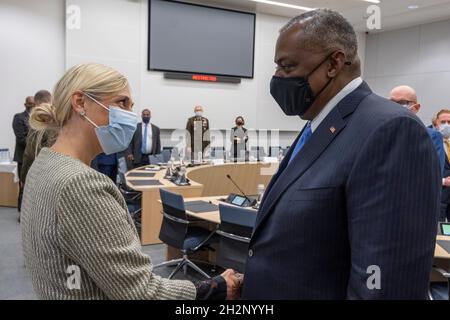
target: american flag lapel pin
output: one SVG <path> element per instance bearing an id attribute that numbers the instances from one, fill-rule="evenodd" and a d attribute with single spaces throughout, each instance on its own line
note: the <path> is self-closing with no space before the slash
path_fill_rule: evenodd
<path id="1" fill-rule="evenodd" d="M 331 128 L 330 126 L 330 131 L 333 135 L 334 134 L 336 130 L 334 126 L 333 126 Z"/>

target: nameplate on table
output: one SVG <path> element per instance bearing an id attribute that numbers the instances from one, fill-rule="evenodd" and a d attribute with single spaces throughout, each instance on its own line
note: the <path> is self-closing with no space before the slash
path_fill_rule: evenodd
<path id="1" fill-rule="evenodd" d="M 164 185 L 157 180 L 133 180 L 135 181 L 130 181 L 128 182 L 134 186 L 159 186 Z"/>
<path id="2" fill-rule="evenodd" d="M 154 172 L 132 172 L 128 174 L 127 177 L 141 177 L 152 178 L 156 175 L 155 174 Z"/>
<path id="3" fill-rule="evenodd" d="M 190 202 L 185 202 L 185 209 L 188 211 L 195 213 L 201 213 L 217 211 L 220 210 L 218 206 L 213 204 L 206 201 L 192 201 Z"/>

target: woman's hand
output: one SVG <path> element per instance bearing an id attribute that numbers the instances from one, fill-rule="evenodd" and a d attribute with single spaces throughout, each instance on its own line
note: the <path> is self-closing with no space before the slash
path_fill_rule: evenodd
<path id="1" fill-rule="evenodd" d="M 223 273 L 221 275 L 225 280 L 227 284 L 227 300 L 236 300 L 241 298 L 242 288 L 242 286 L 244 278 L 242 274 L 238 273 L 231 269 L 228 269 Z"/>

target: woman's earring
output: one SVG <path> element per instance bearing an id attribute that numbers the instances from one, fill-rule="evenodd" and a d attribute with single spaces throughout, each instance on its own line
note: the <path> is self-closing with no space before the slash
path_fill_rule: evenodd
<path id="1" fill-rule="evenodd" d="M 86 112 L 84 110 L 80 112 L 80 116 L 84 117 L 86 114 Z"/>

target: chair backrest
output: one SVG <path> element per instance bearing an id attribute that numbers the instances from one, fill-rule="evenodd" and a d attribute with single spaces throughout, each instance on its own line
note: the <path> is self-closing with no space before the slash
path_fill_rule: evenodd
<path id="1" fill-rule="evenodd" d="M 163 163 L 167 163 L 170 160 L 171 156 L 171 150 L 170 150 L 164 149 L 166 150 L 162 150 L 161 154 L 163 161 Z"/>
<path id="2" fill-rule="evenodd" d="M 221 221 L 217 233 L 220 237 L 217 258 L 217 264 L 225 268 L 232 268 L 240 272 L 244 272 L 248 251 L 249 242 L 254 226 L 255 226 L 257 213 L 247 209 L 235 206 L 219 204 L 220 217 Z"/>
<path id="3" fill-rule="evenodd" d="M 268 155 L 265 152 L 264 147 L 260 146 L 252 146 L 251 149 L 250 153 L 251 155 L 259 160 Z"/>
<path id="4" fill-rule="evenodd" d="M 216 159 L 225 159 L 225 147 L 212 147 L 211 150 L 211 158 Z"/>
<path id="5" fill-rule="evenodd" d="M 249 209 L 231 205 L 219 204 L 219 208 L 221 223 L 219 227 L 219 230 L 236 235 L 236 236 L 249 238 L 253 230 L 256 220 L 257 213 Z"/>
<path id="6" fill-rule="evenodd" d="M 125 157 L 120 157 L 118 160 L 118 171 L 119 175 L 120 173 L 125 174 L 128 170 L 127 161 Z"/>
<path id="7" fill-rule="evenodd" d="M 164 158 L 162 153 L 158 154 L 153 155 L 153 157 L 157 159 L 154 159 L 154 160 L 159 162 L 157 164 L 161 163 L 165 163 Z"/>
<path id="8" fill-rule="evenodd" d="M 119 171 L 118 174 L 119 185 L 123 187 L 124 187 L 125 190 L 127 188 L 126 184 L 126 180 L 125 175 L 124 173 Z"/>
<path id="9" fill-rule="evenodd" d="M 282 148 L 279 146 L 271 146 L 270 149 L 270 155 L 268 156 L 273 157 L 278 157 L 281 152 L 282 152 Z"/>
<path id="10" fill-rule="evenodd" d="M 161 162 L 159 158 L 154 155 L 149 155 L 149 164 L 152 165 L 156 165 Z"/>
<path id="11" fill-rule="evenodd" d="M 160 194 L 163 210 L 163 221 L 161 226 L 159 239 L 170 246 L 180 249 L 182 249 L 187 232 L 189 223 L 186 215 L 183 197 L 181 195 L 168 191 L 164 189 L 160 189 Z"/>

